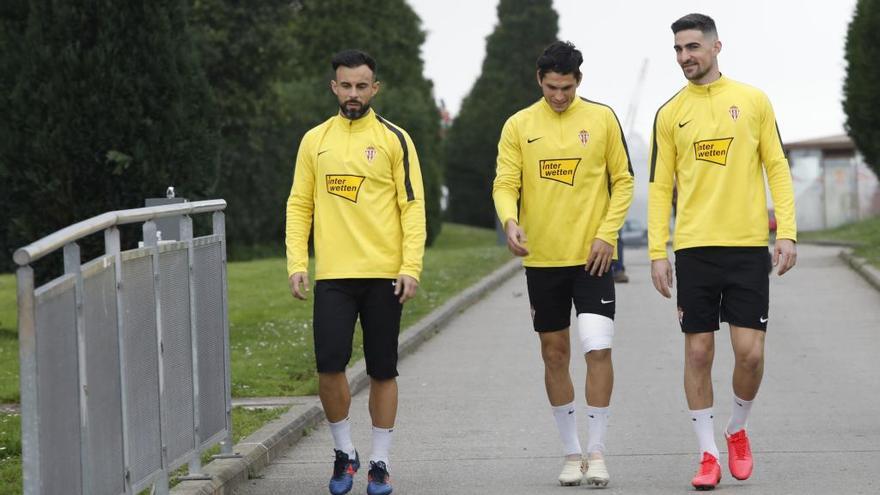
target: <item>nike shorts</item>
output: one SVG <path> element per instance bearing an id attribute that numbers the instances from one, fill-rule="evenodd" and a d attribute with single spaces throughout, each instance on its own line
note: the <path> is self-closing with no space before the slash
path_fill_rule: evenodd
<path id="1" fill-rule="evenodd" d="M 766 331 L 769 305 L 769 274 L 772 269 L 771 255 L 766 247 L 697 247 L 678 250 L 675 255 L 678 313 L 681 330 L 686 333 L 712 332 L 719 329 L 719 320 L 737 326 Z"/>
<path id="2" fill-rule="evenodd" d="M 402 306 L 394 292 L 394 279 L 332 279 L 316 281 L 313 314 L 314 345 L 318 373 L 344 372 L 351 358 L 355 323 L 360 318 L 363 335 L 363 348 L 368 376 L 382 380 L 397 377 L 398 343 Z"/>
<path id="3" fill-rule="evenodd" d="M 582 265 L 566 267 L 526 267 L 526 276 L 534 328 L 538 332 L 546 332 L 562 330 L 570 327 L 571 307 L 573 301 L 577 314 L 588 313 L 598 314 L 613 319 L 615 311 L 615 289 L 613 279 L 610 271 L 598 276 L 591 276 Z"/>

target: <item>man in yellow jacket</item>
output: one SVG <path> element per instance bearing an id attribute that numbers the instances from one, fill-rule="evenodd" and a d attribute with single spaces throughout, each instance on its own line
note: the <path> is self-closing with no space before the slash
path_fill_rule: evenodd
<path id="1" fill-rule="evenodd" d="M 735 360 L 733 376 L 733 412 L 725 430 L 729 469 L 733 478 L 746 479 L 752 474 L 752 453 L 744 426 L 763 376 L 764 344 L 769 313 L 769 274 L 776 265 L 780 276 L 796 264 L 796 230 L 792 180 L 773 111 L 767 96 L 760 90 L 725 77 L 719 71 L 717 59 L 721 46 L 713 19 L 701 14 L 690 14 L 672 23 L 676 56 L 688 84 L 658 109 L 654 122 L 649 183 L 649 249 L 654 287 L 665 297 L 671 298 L 672 270 L 666 253 L 674 188 L 677 196 L 674 242 L 679 322 L 685 337 L 685 390 L 692 423 L 700 444 L 701 464 L 692 484 L 699 489 L 713 489 L 721 479 L 719 454 L 714 437 L 711 371 L 714 353 L 714 331 L 719 330 L 719 321 L 728 321 Z M 768 217 L 764 179 L 765 172 L 775 208 L 778 229 L 772 256 L 768 251 Z"/>
<path id="2" fill-rule="evenodd" d="M 538 333 L 545 370 L 545 385 L 566 457 L 559 480 L 562 485 L 580 485 L 585 471 L 588 484 L 606 486 L 610 478 L 604 461 L 604 442 L 613 383 L 611 344 L 614 331 L 615 291 L 610 269 L 619 232 L 632 199 L 633 173 L 619 121 L 609 106 L 577 97 L 576 91 L 581 81 L 582 54 L 570 43 L 558 41 L 548 46 L 537 61 L 537 80 L 544 97 L 509 118 L 503 128 L 498 146 L 497 171 L 492 192 L 497 214 L 506 232 L 510 252 L 524 259 L 534 330 Z M 587 459 L 583 459 L 577 432 L 573 384 L 569 372 L 570 351 L 569 330 L 572 301 L 576 307 L 578 331 L 587 365 L 586 390 L 588 432 Z"/>
<path id="3" fill-rule="evenodd" d="M 345 371 L 351 356 L 355 322 L 360 318 L 367 372 L 371 379 L 369 406 L 373 426 L 368 487 L 369 495 L 391 494 L 388 460 L 397 408 L 397 351 L 402 305 L 417 293 L 426 237 L 423 187 L 417 153 L 408 134 L 370 109 L 370 102 L 379 90 L 374 59 L 362 52 L 348 49 L 335 55 L 331 61 L 335 76 L 330 85 L 339 102 L 339 113 L 306 133 L 299 147 L 292 189 L 287 204 L 286 236 L 288 281 L 294 298 L 304 300 L 309 290 L 308 263 L 308 241 L 313 219 L 316 275 L 313 328 L 320 397 L 334 440 L 336 458 L 329 488 L 332 495 L 348 494 L 361 461 L 351 441 L 349 414 L 351 398 Z"/>

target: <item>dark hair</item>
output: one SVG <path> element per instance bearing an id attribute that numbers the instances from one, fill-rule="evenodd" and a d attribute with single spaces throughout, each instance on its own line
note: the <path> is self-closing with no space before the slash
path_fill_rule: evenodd
<path id="1" fill-rule="evenodd" d="M 684 16 L 672 23 L 671 28 L 674 35 L 680 31 L 694 29 L 698 30 L 704 34 L 710 34 L 717 38 L 717 31 L 715 23 L 711 17 L 697 13 L 692 13 Z"/>
<path id="2" fill-rule="evenodd" d="M 538 59 L 536 63 L 541 80 L 549 72 L 555 72 L 562 75 L 573 74 L 579 82 L 582 76 L 579 68 L 583 61 L 583 57 L 580 51 L 576 49 L 572 43 L 567 41 L 556 41 L 549 45 Z"/>
<path id="3" fill-rule="evenodd" d="M 346 49 L 335 54 L 331 59 L 331 63 L 334 73 L 341 65 L 350 68 L 355 68 L 364 65 L 368 66 L 375 76 L 377 67 L 376 61 L 368 54 L 360 50 L 352 49 Z"/>

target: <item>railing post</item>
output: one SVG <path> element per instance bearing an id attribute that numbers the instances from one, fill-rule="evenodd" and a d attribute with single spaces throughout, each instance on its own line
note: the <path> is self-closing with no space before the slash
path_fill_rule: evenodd
<path id="1" fill-rule="evenodd" d="M 88 409 L 88 385 L 86 361 L 86 341 L 83 308 L 84 292 L 81 268 L 81 255 L 79 246 L 75 241 L 65 245 L 63 249 L 64 273 L 75 276 L 75 325 L 77 337 L 77 361 L 79 384 L 80 438 L 82 494 L 91 492 L 91 474 L 90 443 Z"/>
<path id="2" fill-rule="evenodd" d="M 113 226 L 104 230 L 105 253 L 114 257 L 115 285 L 117 316 L 116 320 L 117 342 L 119 361 L 120 393 L 122 437 L 123 471 L 120 475 L 123 479 L 125 493 L 132 493 L 132 486 L 130 474 L 131 469 L 130 465 L 128 417 L 128 408 L 127 404 L 128 390 L 126 378 L 126 370 L 127 362 L 125 357 L 123 301 L 122 292 L 122 266 L 120 233 L 117 227 Z"/>
<path id="3" fill-rule="evenodd" d="M 221 444 L 221 453 L 227 455 L 233 455 L 232 409 L 231 390 L 230 349 L 228 314 L 227 260 L 225 229 L 225 214 L 221 211 L 214 211 L 213 216 L 213 235 L 221 237 L 221 280 L 222 302 L 221 311 L 223 322 L 223 333 L 224 351 L 226 416 L 227 434 L 226 438 Z"/>
<path id="4" fill-rule="evenodd" d="M 144 247 L 151 250 L 155 311 L 157 358 L 158 388 L 159 398 L 159 426 L 160 442 L 161 474 L 154 483 L 155 495 L 166 495 L 169 490 L 167 443 L 166 433 L 167 429 L 165 388 L 164 377 L 164 352 L 161 297 L 160 257 L 158 247 L 157 226 L 153 220 L 148 220 L 142 226 Z"/>
<path id="5" fill-rule="evenodd" d="M 38 375 L 36 348 L 36 314 L 34 288 L 34 273 L 30 265 L 19 267 L 16 273 L 17 283 L 18 329 L 20 368 L 21 436 L 22 445 L 23 489 L 24 495 L 39 495 L 42 491 L 40 472 L 40 453 L 39 434 L 40 422 L 37 391 Z"/>

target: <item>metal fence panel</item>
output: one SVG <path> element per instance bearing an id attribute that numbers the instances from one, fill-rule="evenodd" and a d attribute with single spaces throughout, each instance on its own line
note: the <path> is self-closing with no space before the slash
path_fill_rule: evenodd
<path id="1" fill-rule="evenodd" d="M 82 494 L 78 359 L 76 325 L 75 279 L 71 276 L 64 276 L 36 290 L 36 333 L 38 414 L 40 419 L 39 438 L 40 445 L 45 446 L 40 452 L 40 474 L 43 493 Z"/>
<path id="2" fill-rule="evenodd" d="M 121 391 L 120 387 L 115 265 L 113 256 L 97 259 L 94 270 L 83 267 L 83 308 L 86 354 L 86 368 L 88 388 L 89 450 L 91 472 L 88 481 L 87 494 L 118 494 L 124 492 L 124 480 Z"/>
<path id="3" fill-rule="evenodd" d="M 132 484 L 136 484 L 161 468 L 161 452 L 156 312 L 152 260 L 148 250 L 134 250 L 123 254 L 121 289 L 122 298 L 123 330 L 123 344 L 125 359 L 125 379 L 127 391 L 127 406 L 129 437 L 129 458 Z"/>
<path id="4" fill-rule="evenodd" d="M 225 368 L 224 339 L 224 323 L 222 307 L 222 245 L 220 241 L 204 244 L 198 243 L 194 250 L 193 271 L 195 294 L 199 373 L 200 411 L 200 435 L 203 442 L 226 429 Z"/>
<path id="5" fill-rule="evenodd" d="M 190 326 L 189 273 L 188 253 L 185 245 L 180 245 L 180 248 L 160 253 L 160 300 L 162 320 L 165 392 L 167 457 L 171 465 L 175 465 L 181 458 L 195 449 L 192 354 L 192 342 Z"/>

